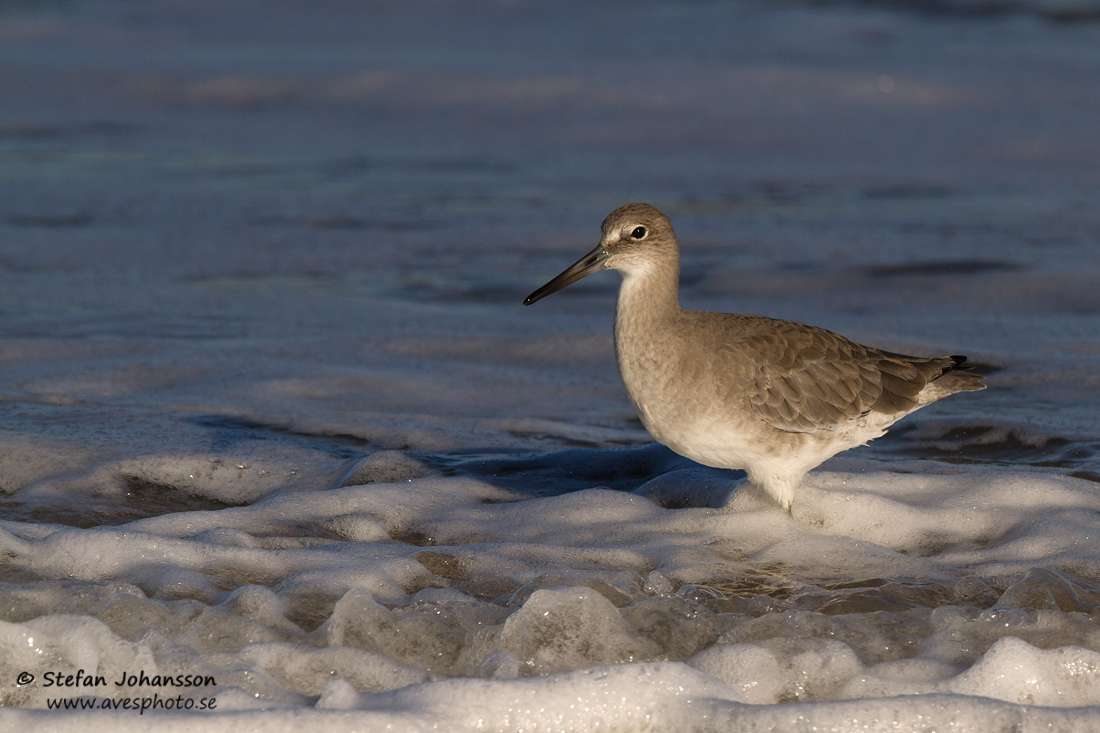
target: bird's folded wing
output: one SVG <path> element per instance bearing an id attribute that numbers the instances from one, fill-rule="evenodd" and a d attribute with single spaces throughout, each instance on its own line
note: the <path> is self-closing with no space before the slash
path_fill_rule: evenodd
<path id="1" fill-rule="evenodd" d="M 927 360 L 888 353 L 860 345 L 826 330 L 791 322 L 771 321 L 768 328 L 744 335 L 741 346 L 754 362 L 751 369 L 753 385 L 748 394 L 749 402 L 761 418 L 777 429 L 790 432 L 814 432 L 828 430 L 873 411 L 894 414 L 917 408 L 917 395 L 933 377 L 942 371 Z"/>

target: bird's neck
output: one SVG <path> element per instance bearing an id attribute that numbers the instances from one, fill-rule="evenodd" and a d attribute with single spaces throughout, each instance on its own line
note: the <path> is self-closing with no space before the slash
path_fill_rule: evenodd
<path id="1" fill-rule="evenodd" d="M 678 283 L 679 269 L 677 260 L 623 271 L 623 280 L 618 297 L 615 320 L 615 344 L 617 363 L 630 400 L 645 427 L 660 441 L 663 434 L 662 426 L 670 408 L 667 398 L 676 393 L 675 384 L 668 383 L 677 371 L 669 366 L 678 363 L 677 354 L 682 347 L 680 316 L 683 312 L 678 305 Z"/>
<path id="2" fill-rule="evenodd" d="M 617 302 L 616 315 L 616 340 L 632 332 L 638 335 L 647 331 L 653 334 L 652 328 L 657 324 L 673 319 L 681 312 L 678 301 L 679 261 L 677 257 L 670 261 L 652 264 L 622 271 L 623 279 Z"/>

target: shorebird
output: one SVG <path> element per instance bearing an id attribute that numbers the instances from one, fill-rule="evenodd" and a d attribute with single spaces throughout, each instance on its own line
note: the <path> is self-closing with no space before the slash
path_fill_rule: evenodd
<path id="1" fill-rule="evenodd" d="M 707 466 L 745 470 L 748 478 L 790 512 L 795 493 L 806 473 L 837 453 L 878 438 L 898 419 L 950 394 L 985 389 L 982 378 L 964 368 L 965 356 L 914 357 L 871 348 L 816 326 L 758 316 L 681 309 L 678 301 L 679 247 L 668 216 L 649 204 L 633 203 L 616 209 L 603 221 L 601 242 L 589 253 L 523 300 L 527 306 L 593 273 L 611 268 L 622 274 L 614 322 L 616 355 L 621 377 L 638 416 L 653 438 L 681 455 Z"/>

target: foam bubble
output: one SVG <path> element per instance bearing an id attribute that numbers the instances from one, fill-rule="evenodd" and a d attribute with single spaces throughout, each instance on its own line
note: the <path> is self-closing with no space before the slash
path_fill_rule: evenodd
<path id="1" fill-rule="evenodd" d="M 528 674 L 540 674 L 583 667 L 594 664 L 618 663 L 643 660 L 654 657 L 658 647 L 634 632 L 611 603 L 601 595 L 587 588 L 537 589 L 519 610 L 508 617 L 493 645 L 512 652 L 522 659 Z"/>
<path id="2" fill-rule="evenodd" d="M 1044 650 L 1036 648 L 1018 638 L 1006 637 L 996 642 L 975 665 L 944 685 L 946 690 L 966 695 L 976 695 L 1025 704 L 1065 707 L 1071 707 L 1100 704 L 1100 652 L 1073 647 Z"/>

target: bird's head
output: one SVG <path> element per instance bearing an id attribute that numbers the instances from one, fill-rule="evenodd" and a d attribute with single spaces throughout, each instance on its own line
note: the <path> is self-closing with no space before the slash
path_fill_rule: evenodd
<path id="1" fill-rule="evenodd" d="M 678 263 L 679 254 L 677 242 L 669 218 L 654 206 L 642 203 L 630 203 L 611 212 L 603 222 L 601 241 L 594 249 L 525 299 L 523 305 L 529 305 L 595 272 L 607 269 L 617 269 L 626 276 L 644 271 L 669 259 Z"/>

